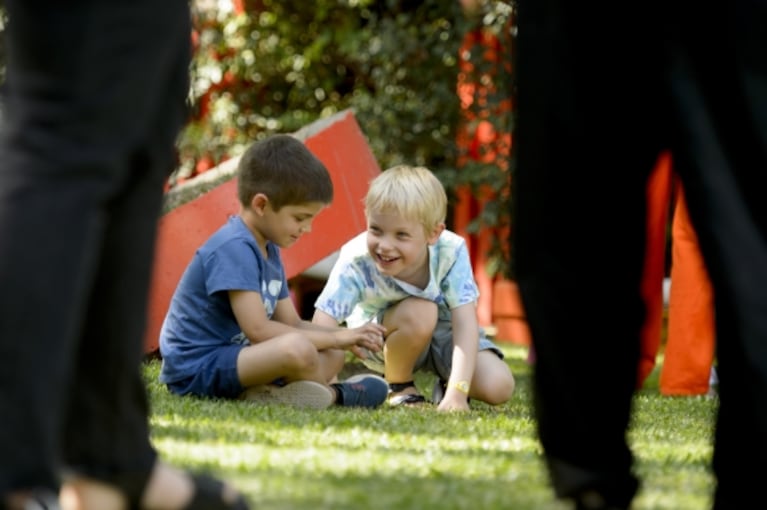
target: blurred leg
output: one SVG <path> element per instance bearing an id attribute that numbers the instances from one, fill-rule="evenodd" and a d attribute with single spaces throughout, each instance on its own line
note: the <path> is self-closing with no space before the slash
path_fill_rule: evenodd
<path id="1" fill-rule="evenodd" d="M 689 11 L 682 6 L 672 12 L 679 43 L 673 47 L 670 78 L 678 122 L 674 154 L 675 167 L 682 178 L 688 206 L 714 290 L 720 401 L 715 440 L 714 468 L 718 481 L 714 505 L 716 509 L 746 508 L 763 497 L 763 484 L 767 474 L 767 307 L 767 137 L 767 62 L 764 58 L 764 49 L 767 45 L 767 5 L 750 1 L 736 1 L 725 4 L 712 4 L 699 10 L 706 15 L 688 26 Z M 716 42 L 709 36 L 716 29 Z"/>
<path id="2" fill-rule="evenodd" d="M 164 179 L 175 166 L 174 142 L 185 118 L 184 98 L 187 91 L 190 44 L 189 8 L 185 1 L 175 0 L 158 4 L 149 0 L 134 2 L 129 7 L 139 13 L 128 13 L 124 16 L 112 9 L 105 10 L 102 22 L 107 31 L 112 25 L 127 28 L 123 38 L 116 38 L 102 50 L 104 58 L 126 44 L 130 47 L 116 63 L 126 75 L 126 89 L 116 107 L 124 129 L 133 134 L 132 145 L 126 146 L 124 181 L 102 210 L 107 222 L 101 244 L 101 256 L 87 311 L 87 319 L 78 353 L 78 364 L 74 375 L 75 397 L 72 401 L 66 432 L 66 462 L 83 474 L 119 486 L 134 500 L 140 497 L 154 462 L 154 452 L 149 443 L 146 397 L 140 366 L 142 356 L 147 300 L 157 221 L 159 217 Z M 110 144 L 118 153 L 125 131 L 116 133 Z M 108 32 L 96 34 L 92 43 L 111 39 Z M 104 123 L 114 122 L 114 118 L 104 118 Z"/>
<path id="3" fill-rule="evenodd" d="M 627 507 L 638 487 L 631 472 L 632 456 L 625 439 L 636 381 L 641 327 L 644 321 L 644 307 L 640 291 L 645 256 L 647 180 L 661 150 L 659 123 L 663 110 L 656 83 L 651 81 L 656 50 L 651 39 L 639 49 L 633 41 L 645 38 L 652 20 L 643 18 L 643 14 L 613 3 L 608 24 L 593 22 L 603 15 L 602 6 L 551 0 L 520 3 L 517 74 L 516 169 L 512 243 L 518 279 L 536 351 L 535 380 L 535 407 L 539 430 L 555 492 L 561 497 L 577 498 L 589 491 L 597 491 L 615 507 Z M 623 56 L 617 61 L 608 54 L 617 44 Z M 576 327 L 591 316 L 594 328 Z M 609 229 L 607 219 L 621 229 Z"/>
<path id="4" fill-rule="evenodd" d="M 175 0 L 168 2 L 131 2 L 55 4 L 9 1 L 9 43 L 7 129 L 2 138 L 3 163 L 0 175 L 0 276 L 6 291 L 0 294 L 0 403 L 5 421 L 0 436 L 0 494 L 23 487 L 44 486 L 56 489 L 62 460 L 94 476 L 110 479 L 128 473 L 141 488 L 156 458 L 148 440 L 145 392 L 139 371 L 148 280 L 164 176 L 172 168 L 173 142 L 182 124 L 187 75 L 189 31 L 188 3 Z"/>

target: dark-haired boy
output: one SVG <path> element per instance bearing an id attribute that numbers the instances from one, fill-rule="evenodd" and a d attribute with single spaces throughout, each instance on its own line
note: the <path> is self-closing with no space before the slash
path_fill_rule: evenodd
<path id="1" fill-rule="evenodd" d="M 381 349 L 384 329 L 372 323 L 355 329 L 320 327 L 300 318 L 291 299 L 279 250 L 293 244 L 305 233 L 310 231 L 313 219 L 333 200 L 333 186 L 327 169 L 300 141 L 289 135 L 274 135 L 252 145 L 243 156 L 238 166 L 238 195 L 241 205 L 239 214 L 233 216 L 199 248 L 182 277 L 174 294 L 160 334 L 160 352 L 163 358 L 160 380 L 174 393 L 281 403 L 300 407 L 323 408 L 334 405 L 373 407 L 385 402 L 388 386 L 382 378 L 372 375 L 358 376 L 341 383 L 332 383 L 344 364 L 346 350 L 358 345 L 376 351 Z"/>

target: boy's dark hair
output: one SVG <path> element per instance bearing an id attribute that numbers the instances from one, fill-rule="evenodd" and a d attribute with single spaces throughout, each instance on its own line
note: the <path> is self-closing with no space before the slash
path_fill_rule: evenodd
<path id="1" fill-rule="evenodd" d="M 273 209 L 278 212 L 283 206 L 317 202 L 328 204 L 333 200 L 333 185 L 328 171 L 323 163 L 298 139 L 286 134 L 276 134 L 252 144 L 242 156 L 238 166 L 238 198 L 243 206 L 248 207 L 253 197 L 259 192 L 267 196 Z"/>

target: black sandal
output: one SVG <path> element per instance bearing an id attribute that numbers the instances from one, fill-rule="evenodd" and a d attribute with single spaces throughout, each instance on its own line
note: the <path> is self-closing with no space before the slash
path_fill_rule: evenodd
<path id="1" fill-rule="evenodd" d="M 424 396 L 418 393 L 398 394 L 400 395 L 391 396 L 392 393 L 400 393 L 405 390 L 411 388 L 416 388 L 413 380 L 402 383 L 389 383 L 389 392 L 390 396 L 388 399 L 388 404 L 392 406 L 414 406 L 422 404 L 426 402 L 426 400 Z"/>
<path id="2" fill-rule="evenodd" d="M 189 474 L 195 489 L 192 500 L 182 510 L 248 510 L 250 508 L 243 495 L 221 481 L 206 474 Z M 231 491 L 232 498 L 228 497 Z"/>

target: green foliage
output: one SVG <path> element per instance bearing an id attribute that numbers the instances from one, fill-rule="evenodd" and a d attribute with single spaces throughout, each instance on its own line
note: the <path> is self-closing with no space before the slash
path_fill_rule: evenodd
<path id="1" fill-rule="evenodd" d="M 170 187 L 243 151 L 250 143 L 275 132 L 292 132 L 312 122 L 351 107 L 381 168 L 403 163 L 428 166 L 440 177 L 452 198 L 457 188 L 465 185 L 476 191 L 486 186 L 498 193 L 486 201 L 470 230 L 483 226 L 508 225 L 510 172 L 503 167 L 509 163 L 505 154 L 492 161 L 459 163 L 466 150 L 455 143 L 463 119 L 456 91 L 459 68 L 459 49 L 467 32 L 480 28 L 496 35 L 505 44 L 501 49 L 502 64 L 511 64 L 512 1 L 478 0 L 479 12 L 466 16 L 458 1 L 432 0 L 241 0 L 233 3 L 196 0 L 191 3 L 195 29 L 196 52 L 191 67 L 192 86 L 190 92 L 192 117 L 178 139 L 180 166 L 171 178 Z M 484 95 L 469 108 L 473 116 L 491 122 L 498 132 L 511 132 L 511 111 L 497 108 L 511 96 L 510 66 L 486 61 L 480 48 L 472 50 L 469 59 L 475 66 L 473 80 L 486 86 Z M 0 83 L 5 69 L 4 47 L 0 42 Z M 0 34 L 4 27 L 4 0 L 0 0 Z M 231 7 L 237 2 L 246 8 L 239 14 Z M 498 146 L 487 146 L 480 151 L 498 151 Z M 503 257 L 499 255 L 497 267 L 502 270 Z"/>
<path id="2" fill-rule="evenodd" d="M 195 8 L 200 44 L 193 64 L 193 99 L 197 107 L 209 97 L 210 114 L 190 124 L 181 138 L 182 160 L 187 172 L 203 157 L 211 157 L 214 163 L 240 151 L 250 142 L 273 132 L 291 132 L 313 121 L 352 107 L 379 163 L 384 168 L 403 161 L 439 167 L 454 159 L 454 132 L 459 109 L 455 94 L 457 51 L 465 21 L 456 2 L 429 1 L 421 2 L 385 2 L 329 0 L 309 3 L 299 0 L 265 0 L 261 2 L 246 2 L 247 12 L 239 15 Z"/>
<path id="3" fill-rule="evenodd" d="M 525 362 L 527 349 L 501 344 L 518 384 L 513 400 L 497 408 L 475 402 L 470 413 L 442 414 L 430 407 L 406 408 L 299 410 L 282 406 L 257 406 L 250 403 L 174 396 L 158 383 L 159 361 L 147 362 L 144 372 L 150 391 L 152 439 L 164 459 L 178 465 L 212 471 L 234 481 L 260 509 L 279 510 L 359 509 L 376 510 L 448 510 L 471 509 L 563 510 L 569 507 L 554 499 L 545 470 L 532 407 L 531 367 Z M 714 483 L 710 468 L 713 422 L 718 400 L 705 398 L 670 398 L 658 396 L 657 388 L 645 387 L 636 397 L 629 439 L 637 455 L 636 471 L 644 480 L 633 509 L 638 510 L 695 510 L 710 506 Z M 428 397 L 434 377 L 418 372 L 415 382 Z M 362 369 L 351 362 L 344 374 Z"/>

